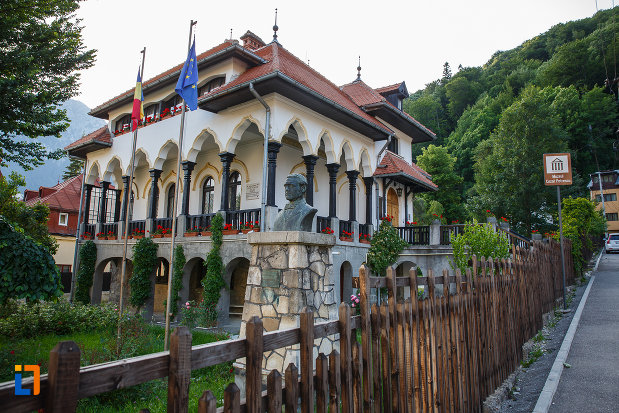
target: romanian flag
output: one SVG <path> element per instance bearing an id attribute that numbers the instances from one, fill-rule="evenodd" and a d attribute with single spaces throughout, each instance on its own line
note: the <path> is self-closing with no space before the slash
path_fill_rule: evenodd
<path id="1" fill-rule="evenodd" d="M 197 93 L 198 71 L 195 47 L 195 39 L 190 49 L 185 63 L 181 71 L 175 90 L 185 101 L 186 103 L 192 111 L 197 109 Z"/>
<path id="2" fill-rule="evenodd" d="M 131 117 L 132 121 L 132 130 L 138 129 L 137 128 L 139 120 L 143 119 L 144 115 L 143 106 L 143 101 L 144 99 L 142 89 L 142 85 L 140 71 L 139 69 L 135 88 L 134 97 L 133 108 Z"/>

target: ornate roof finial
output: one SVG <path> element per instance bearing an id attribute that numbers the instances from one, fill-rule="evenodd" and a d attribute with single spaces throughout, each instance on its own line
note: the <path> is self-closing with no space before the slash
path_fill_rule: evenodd
<path id="1" fill-rule="evenodd" d="M 277 7 L 275 10 L 275 23 L 273 27 L 274 34 L 273 35 L 273 40 L 274 42 L 278 42 L 277 39 L 277 33 L 278 29 L 277 22 Z"/>
<path id="2" fill-rule="evenodd" d="M 232 40 L 233 36 L 233 30 L 231 27 L 230 32 L 230 40 Z"/>
<path id="3" fill-rule="evenodd" d="M 361 80 L 361 72 L 360 59 L 360 55 L 359 58 L 357 70 L 358 71 L 357 78 L 356 80 L 359 81 Z"/>

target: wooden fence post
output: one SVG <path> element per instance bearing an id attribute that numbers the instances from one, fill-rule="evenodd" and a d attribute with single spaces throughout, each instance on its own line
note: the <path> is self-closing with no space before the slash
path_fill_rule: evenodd
<path id="1" fill-rule="evenodd" d="M 351 343 L 351 327 L 350 323 L 351 315 L 350 308 L 346 303 L 342 302 L 339 307 L 340 342 L 340 356 L 342 388 L 342 412 L 347 413 L 352 413 L 353 409 L 352 398 L 352 371 L 351 358 L 352 354 Z"/>
<path id="2" fill-rule="evenodd" d="M 282 377 L 278 370 L 272 370 L 267 379 L 268 410 L 269 413 L 282 413 Z"/>
<path id="3" fill-rule="evenodd" d="M 215 413 L 217 408 L 217 402 L 213 394 L 209 389 L 203 393 L 198 402 L 198 413 Z"/>
<path id="4" fill-rule="evenodd" d="M 58 343 L 50 352 L 48 375 L 48 391 L 46 401 L 46 412 L 75 412 L 77 405 L 80 374 L 79 375 L 80 363 L 80 351 L 78 345 L 72 341 L 64 341 Z"/>
<path id="5" fill-rule="evenodd" d="M 373 367 L 371 363 L 370 341 L 371 337 L 371 332 L 370 305 L 368 292 L 370 288 L 369 281 L 369 269 L 363 264 L 359 270 L 360 292 L 360 307 L 361 317 L 362 343 L 362 352 L 363 392 L 363 411 L 370 412 L 374 410 L 374 397 L 372 397 L 372 381 Z"/>
<path id="6" fill-rule="evenodd" d="M 329 356 L 329 412 L 340 412 L 341 378 L 340 359 L 338 351 L 334 349 Z"/>
<path id="7" fill-rule="evenodd" d="M 230 383 L 224 391 L 224 413 L 240 413 L 240 391 L 238 387 L 235 383 Z M 249 399 L 247 399 L 248 407 L 249 405 Z"/>
<path id="8" fill-rule="evenodd" d="M 292 363 L 290 363 L 287 368 L 285 372 L 285 384 L 286 388 L 285 401 L 285 413 L 297 413 L 298 395 L 298 370 L 296 366 Z"/>
<path id="9" fill-rule="evenodd" d="M 170 356 L 168 384 L 167 412 L 172 413 L 188 412 L 188 408 L 189 388 L 191 372 L 191 348 L 192 336 L 188 327 L 177 327 L 172 334 L 170 340 Z"/>
<path id="10" fill-rule="evenodd" d="M 246 329 L 246 404 L 248 413 L 260 413 L 262 404 L 262 379 L 263 341 L 263 324 L 261 318 L 254 316 L 247 322 Z"/>
<path id="11" fill-rule="evenodd" d="M 324 353 L 320 353 L 316 361 L 316 412 L 321 413 L 327 413 L 329 398 L 329 387 L 328 383 L 329 379 L 328 360 Z"/>
<path id="12" fill-rule="evenodd" d="M 389 309 L 387 316 L 389 320 L 390 358 L 391 364 L 392 388 L 392 407 L 394 412 L 403 412 L 402 400 L 399 396 L 403 393 L 401 382 L 399 359 L 399 348 L 397 310 L 396 295 L 396 288 L 395 269 L 390 266 L 387 269 L 388 305 Z"/>
<path id="13" fill-rule="evenodd" d="M 303 413 L 314 413 L 314 397 L 313 390 L 314 386 L 313 371 L 313 353 L 314 337 L 313 333 L 314 321 L 314 317 L 313 312 L 309 308 L 305 307 L 300 315 L 300 333 L 301 331 L 300 346 L 301 376 L 301 408 Z"/>

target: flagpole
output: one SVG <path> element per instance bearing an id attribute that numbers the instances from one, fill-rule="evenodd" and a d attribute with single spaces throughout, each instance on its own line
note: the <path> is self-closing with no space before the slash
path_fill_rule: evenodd
<path id="1" fill-rule="evenodd" d="M 183 97 L 182 105 L 180 129 L 179 136 L 177 160 L 176 176 L 175 191 L 173 201 L 173 206 L 172 235 L 170 249 L 170 257 L 169 264 L 170 270 L 168 274 L 168 285 L 166 305 L 166 319 L 165 326 L 164 351 L 168 350 L 170 324 L 172 293 L 172 283 L 174 276 L 174 254 L 177 224 L 177 217 L 178 197 L 182 155 L 182 151 L 186 106 L 185 100 Z M 191 19 L 188 42 L 188 55 L 191 48 L 191 41 L 193 26 L 198 22 Z M 188 188 L 184 188 L 184 190 L 188 190 Z"/>
<path id="2" fill-rule="evenodd" d="M 120 292 L 119 315 L 117 334 L 117 346 L 119 345 L 121 336 L 121 320 L 124 308 L 124 287 L 126 283 L 126 272 L 127 250 L 129 227 L 129 205 L 131 202 L 131 194 L 133 182 L 135 165 L 135 158 L 138 130 L 137 123 L 133 131 L 133 136 L 131 152 L 130 171 L 129 183 L 128 187 L 123 190 L 128 191 L 126 197 L 127 201 L 124 206 L 124 230 L 123 253 L 121 275 Z M 140 72 L 140 85 L 142 85 L 144 76 L 145 46 L 141 52 L 142 56 L 142 60 Z"/>

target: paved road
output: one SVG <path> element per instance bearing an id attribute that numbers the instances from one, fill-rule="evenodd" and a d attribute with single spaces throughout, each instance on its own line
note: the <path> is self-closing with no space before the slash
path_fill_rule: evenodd
<path id="1" fill-rule="evenodd" d="M 603 254 L 586 304 L 566 361 L 572 367 L 564 369 L 549 412 L 553 413 L 586 412 L 602 413 L 606 412 L 619 413 L 619 254 Z"/>

